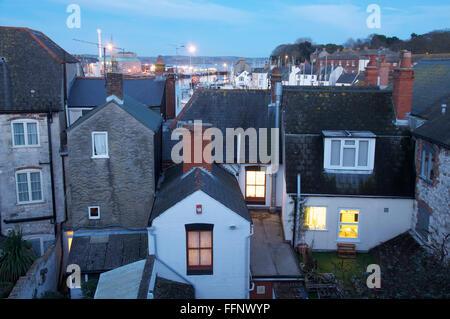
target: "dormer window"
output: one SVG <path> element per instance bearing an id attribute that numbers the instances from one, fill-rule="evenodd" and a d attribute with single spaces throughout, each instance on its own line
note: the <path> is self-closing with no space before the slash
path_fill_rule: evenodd
<path id="1" fill-rule="evenodd" d="M 324 170 L 333 172 L 335 170 L 340 172 L 345 171 L 354 171 L 370 173 L 373 171 L 374 165 L 375 143 L 375 135 L 370 132 L 340 131 L 323 131 L 324 139 Z"/>

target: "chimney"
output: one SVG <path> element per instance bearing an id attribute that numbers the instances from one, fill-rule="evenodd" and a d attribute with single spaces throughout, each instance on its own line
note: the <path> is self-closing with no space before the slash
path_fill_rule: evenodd
<path id="1" fill-rule="evenodd" d="M 115 97 L 117 98 L 117 102 L 122 103 L 123 103 L 123 75 L 122 73 L 114 72 L 108 72 L 110 73 L 106 73 L 106 97 L 107 101 L 111 101 L 111 98 Z"/>
<path id="2" fill-rule="evenodd" d="M 389 63 L 386 62 L 386 58 L 384 57 L 383 57 L 379 67 L 379 72 L 380 82 L 379 84 L 380 88 L 386 88 L 389 84 L 389 75 L 390 67 Z"/>
<path id="3" fill-rule="evenodd" d="M 276 102 L 276 95 L 275 93 L 276 83 L 282 81 L 282 78 L 280 74 L 280 70 L 277 68 L 275 68 L 272 73 L 271 76 L 270 80 L 271 86 L 271 102 L 274 103 Z"/>
<path id="4" fill-rule="evenodd" d="M 412 99 L 414 76 L 414 71 L 412 67 L 411 58 L 411 51 L 403 50 L 401 54 L 401 62 L 400 67 L 394 70 L 393 93 L 393 99 L 396 115 L 397 120 L 407 120 L 407 114 L 411 112 Z"/>
<path id="5" fill-rule="evenodd" d="M 211 143 L 211 136 L 204 135 L 205 130 L 213 126 L 210 124 L 204 124 L 200 121 L 194 121 L 194 124 L 188 124 L 183 126 L 184 129 L 183 134 L 183 174 L 195 167 L 201 167 L 211 172 L 212 170 L 212 157 L 211 153 L 204 154 L 205 147 Z"/>
<path id="6" fill-rule="evenodd" d="M 365 80 L 368 86 L 369 85 L 377 86 L 379 85 L 379 81 L 380 71 L 378 65 L 377 67 L 376 55 L 370 55 L 370 60 L 366 68 L 365 73 Z"/>
<path id="7" fill-rule="evenodd" d="M 160 56 L 159 58 L 158 56 L 157 61 L 155 64 L 155 75 L 158 76 L 162 76 L 165 70 L 165 64 Z"/>
<path id="8" fill-rule="evenodd" d="M 175 110 L 176 106 L 175 99 L 176 101 L 175 91 L 176 79 L 176 75 L 174 72 L 173 68 L 169 68 L 165 84 L 165 109 L 164 113 L 165 115 L 165 119 L 171 119 L 175 118 Z"/>

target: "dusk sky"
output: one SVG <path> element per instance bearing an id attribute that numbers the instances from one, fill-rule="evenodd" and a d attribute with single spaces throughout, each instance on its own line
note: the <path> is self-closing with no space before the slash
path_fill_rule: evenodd
<path id="1" fill-rule="evenodd" d="M 374 33 L 379 33 L 406 39 L 413 33 L 422 34 L 433 30 L 449 28 L 450 6 L 448 0 L 426 1 L 413 0 L 353 1 L 315 1 L 293 0 L 278 1 L 260 0 L 133 0 L 126 1 L 94 0 L 66 1 L 62 0 L 0 0 L 0 25 L 27 27 L 41 31 L 71 53 L 97 53 L 95 46 L 74 41 L 74 38 L 93 42 L 97 41 L 97 28 L 102 29 L 103 39 L 109 41 L 112 36 L 116 46 L 135 52 L 140 56 L 175 55 L 175 46 L 182 44 L 195 44 L 198 49 L 196 56 L 220 56 L 267 57 L 277 45 L 284 43 L 293 43 L 298 37 L 311 37 L 315 43 L 330 43 L 343 44 L 349 37 L 358 38 Z M 381 9 L 381 29 L 369 29 L 366 24 L 366 19 L 370 14 L 365 11 L 370 4 L 377 4 Z M 81 28 L 67 28 L 66 21 L 70 14 L 65 11 L 69 4 L 79 4 L 81 11 Z M 180 49 L 179 54 L 187 54 Z"/>

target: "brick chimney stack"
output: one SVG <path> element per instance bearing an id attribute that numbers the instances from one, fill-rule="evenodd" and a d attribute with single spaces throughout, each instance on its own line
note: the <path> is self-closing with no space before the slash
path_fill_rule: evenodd
<path id="1" fill-rule="evenodd" d="M 411 51 L 403 50 L 401 54 L 401 60 L 400 67 L 394 70 L 393 95 L 393 100 L 396 113 L 396 118 L 403 121 L 407 120 L 407 114 L 411 112 L 412 99 L 414 76 L 414 69 L 412 68 L 411 55 Z"/>
<path id="2" fill-rule="evenodd" d="M 108 102 L 111 98 L 111 96 L 115 96 L 116 97 L 121 101 L 123 101 L 123 75 L 122 73 L 114 72 L 108 72 L 110 73 L 106 73 L 106 97 Z"/>
<path id="3" fill-rule="evenodd" d="M 271 86 L 271 102 L 274 103 L 276 102 L 276 98 L 275 91 L 276 83 L 282 81 L 282 76 L 281 78 L 280 70 L 277 68 L 275 68 L 272 73 L 271 76 L 270 80 Z"/>
<path id="4" fill-rule="evenodd" d="M 386 58 L 384 57 L 383 57 L 379 67 L 379 71 L 380 81 L 379 86 L 384 89 L 385 88 L 389 85 L 389 75 L 390 67 L 389 63 L 386 62 Z"/>
<path id="5" fill-rule="evenodd" d="M 205 135 L 205 130 L 213 126 L 209 124 L 204 124 L 200 121 L 194 121 L 194 124 L 183 125 L 183 128 L 186 129 L 183 134 L 183 174 L 195 167 L 201 167 L 211 172 L 212 170 L 212 154 L 210 153 L 204 154 L 205 147 L 211 143 L 211 136 Z M 210 150 L 212 149 L 208 148 Z"/>
<path id="6" fill-rule="evenodd" d="M 165 84 L 165 112 L 164 110 L 165 119 L 171 119 L 175 118 L 176 99 L 175 92 L 176 79 L 176 75 L 174 72 L 173 68 L 169 68 L 168 71 Z"/>
<path id="7" fill-rule="evenodd" d="M 377 86 L 379 85 L 379 81 L 380 71 L 379 67 L 377 66 L 376 55 L 370 55 L 370 60 L 366 68 L 365 73 L 365 80 L 368 86 L 369 85 Z"/>

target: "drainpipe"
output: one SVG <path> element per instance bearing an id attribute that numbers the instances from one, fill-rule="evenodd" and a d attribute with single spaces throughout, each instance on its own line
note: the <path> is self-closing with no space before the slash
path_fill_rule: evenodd
<path id="1" fill-rule="evenodd" d="M 282 91 L 282 85 L 279 81 L 275 85 L 275 94 L 276 98 L 275 107 L 275 123 L 274 127 L 277 131 L 279 128 L 279 113 L 281 101 Z M 276 211 L 276 179 L 277 175 L 276 172 L 272 172 L 271 179 L 271 201 L 270 212 L 273 213 Z M 279 152 L 279 148 L 277 146 L 276 148 L 272 148 L 274 149 L 278 152 Z M 271 143 L 272 143 L 276 142 L 278 145 L 279 141 L 271 141 Z"/>
<path id="2" fill-rule="evenodd" d="M 301 175 L 299 172 L 297 175 L 297 200 L 296 211 L 294 214 L 293 228 L 292 241 L 292 246 L 295 248 L 297 228 L 297 216 L 300 216 L 300 205 L 306 202 L 306 199 L 301 200 Z"/>
<path id="3" fill-rule="evenodd" d="M 252 280 L 250 265 L 250 253 L 249 255 L 250 247 L 250 237 L 253 236 L 254 232 L 253 224 L 251 224 L 251 230 L 250 234 L 246 237 L 246 246 L 248 246 L 248 249 L 246 249 L 246 269 L 248 269 L 249 273 L 249 281 L 251 284 L 251 285 L 248 290 L 249 293 L 253 291 L 255 287 L 255 285 L 253 281 Z"/>
<path id="4" fill-rule="evenodd" d="M 52 114 L 52 103 L 50 103 L 47 118 L 48 141 L 49 154 L 50 172 L 52 199 L 53 218 L 54 226 L 54 230 L 55 238 L 56 240 L 57 232 L 56 208 L 55 203 L 55 189 L 54 182 L 53 161 L 52 143 L 51 126 L 52 121 L 53 123 Z"/>

